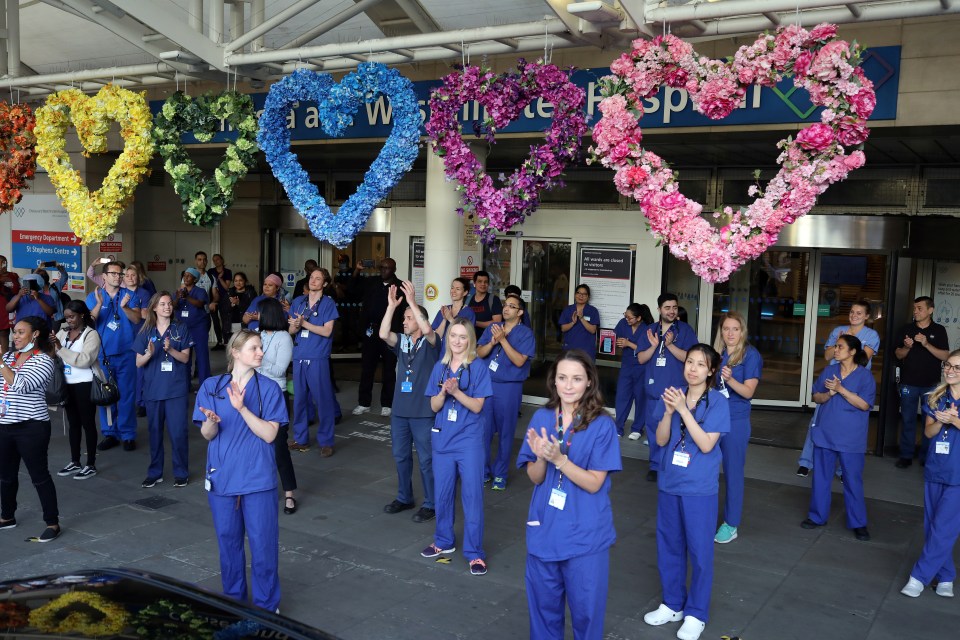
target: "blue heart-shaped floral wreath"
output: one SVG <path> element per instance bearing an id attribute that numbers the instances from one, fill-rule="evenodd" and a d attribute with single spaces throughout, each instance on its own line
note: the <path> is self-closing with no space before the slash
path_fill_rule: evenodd
<path id="1" fill-rule="evenodd" d="M 265 154 L 274 174 L 284 187 L 291 202 L 308 222 L 311 232 L 318 240 L 327 241 L 338 247 L 346 246 L 362 230 L 373 210 L 394 187 L 411 167 L 419 152 L 420 120 L 419 106 L 411 82 L 397 71 L 379 63 L 365 62 L 335 85 L 330 74 L 298 70 L 271 86 L 259 121 L 258 144 Z M 318 116 L 324 132 L 333 137 L 342 136 L 362 104 L 374 102 L 381 95 L 390 100 L 394 122 L 393 129 L 380 153 L 366 173 L 363 182 L 334 215 L 290 148 L 290 135 L 287 125 L 287 116 L 292 103 L 299 101 L 315 101 L 318 106 Z"/>

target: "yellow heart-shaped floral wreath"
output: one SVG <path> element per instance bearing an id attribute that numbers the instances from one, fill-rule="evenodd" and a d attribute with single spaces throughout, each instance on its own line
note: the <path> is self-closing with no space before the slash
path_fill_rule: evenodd
<path id="1" fill-rule="evenodd" d="M 150 171 L 148 165 L 154 153 L 154 145 L 151 134 L 152 116 L 143 93 L 137 93 L 112 85 L 105 85 L 96 95 L 88 97 L 77 89 L 65 90 L 49 95 L 44 106 L 36 111 L 37 163 L 46 169 L 64 207 L 68 211 L 71 228 L 84 244 L 102 240 L 115 230 L 118 218 L 133 199 L 136 187 Z M 67 130 L 72 121 L 87 158 L 91 153 L 106 153 L 110 121 L 118 121 L 125 144 L 122 152 L 108 172 L 99 190 L 90 193 L 81 175 L 72 165 L 69 155 L 65 150 Z"/>

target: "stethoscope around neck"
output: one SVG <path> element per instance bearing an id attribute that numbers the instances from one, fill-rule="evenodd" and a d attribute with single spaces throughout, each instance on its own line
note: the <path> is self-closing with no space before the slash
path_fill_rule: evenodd
<path id="1" fill-rule="evenodd" d="M 224 392 L 227 386 L 232 380 L 233 376 L 232 373 L 220 375 L 215 386 L 213 397 L 221 400 L 228 399 Z M 262 403 L 262 396 L 258 378 L 255 369 L 252 376 L 255 383 L 258 397 L 258 410 L 257 417 L 261 417 L 263 412 Z M 225 378 L 227 379 L 226 384 L 222 383 Z"/>

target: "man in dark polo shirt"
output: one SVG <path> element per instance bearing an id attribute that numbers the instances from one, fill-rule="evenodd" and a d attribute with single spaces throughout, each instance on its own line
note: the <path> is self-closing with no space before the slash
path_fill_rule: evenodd
<path id="1" fill-rule="evenodd" d="M 353 411 L 353 415 L 361 415 L 369 411 L 372 403 L 372 393 L 376 368 L 382 362 L 382 383 L 380 395 L 382 417 L 390 416 L 395 384 L 397 359 L 394 353 L 379 336 L 377 331 L 387 307 L 388 290 L 390 286 L 400 287 L 401 282 L 396 276 L 396 263 L 392 258 L 386 257 L 379 261 L 379 277 L 358 278 L 354 280 L 356 286 L 362 290 L 362 301 L 361 314 L 364 336 L 361 351 L 361 374 L 358 392 L 358 404 Z M 403 312 L 407 305 L 405 300 L 394 311 L 392 322 L 392 329 L 396 334 L 402 331 Z M 355 275 L 359 274 L 362 263 L 358 260 Z"/>
<path id="2" fill-rule="evenodd" d="M 475 273 L 473 277 L 475 291 L 467 303 L 475 315 L 475 331 L 478 341 L 485 329 L 494 323 L 503 321 L 501 300 L 496 296 L 489 293 L 490 277 L 488 272 L 481 270 Z"/>
<path id="3" fill-rule="evenodd" d="M 895 337 L 895 354 L 900 363 L 900 374 L 898 383 L 902 424 L 899 458 L 895 466 L 902 469 L 911 466 L 915 450 L 917 418 L 919 403 L 941 381 L 941 368 L 949 353 L 949 343 L 946 328 L 932 321 L 934 302 L 929 296 L 923 296 L 914 299 L 913 312 L 914 321 L 899 329 Z M 918 454 L 921 462 L 926 458 L 926 438 L 922 438 Z"/>
<path id="4" fill-rule="evenodd" d="M 425 309 L 416 303 L 413 284 L 405 280 L 401 286 L 403 297 L 399 298 L 396 285 L 390 285 L 388 289 L 387 304 L 377 335 L 396 354 L 398 383 L 395 388 L 391 418 L 392 453 L 397 466 L 398 482 L 397 498 L 384 507 L 384 512 L 392 514 L 414 508 L 412 481 L 412 443 L 416 445 L 424 494 L 422 506 L 412 517 L 414 522 L 426 522 L 435 518 L 431 431 L 435 415 L 425 392 L 434 366 L 440 354 L 440 342 L 430 324 Z M 407 306 L 403 313 L 403 335 L 392 330 L 393 316 L 405 298 Z"/>

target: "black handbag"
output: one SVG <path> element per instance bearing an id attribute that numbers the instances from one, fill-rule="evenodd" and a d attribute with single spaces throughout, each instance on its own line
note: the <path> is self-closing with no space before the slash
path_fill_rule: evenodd
<path id="1" fill-rule="evenodd" d="M 100 351 L 103 357 L 103 363 L 102 367 L 97 364 L 92 367 L 93 371 L 93 378 L 91 387 L 90 398 L 93 405 L 100 406 L 111 406 L 117 403 L 120 398 L 120 393 L 116 378 L 108 358 L 104 352 L 101 339 L 100 346 Z"/>
<path id="2" fill-rule="evenodd" d="M 67 382 L 65 376 L 64 363 L 59 356 L 54 356 L 54 370 L 45 392 L 46 405 L 51 406 L 65 406 L 67 399 Z"/>

